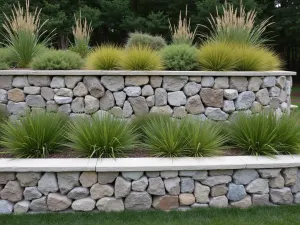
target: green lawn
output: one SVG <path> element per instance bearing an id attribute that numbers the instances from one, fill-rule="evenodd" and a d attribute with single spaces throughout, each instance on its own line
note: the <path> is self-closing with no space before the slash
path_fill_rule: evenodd
<path id="1" fill-rule="evenodd" d="M 231 208 L 219 209 L 205 208 L 182 212 L 177 211 L 167 212 L 158 211 L 138 212 L 106 213 L 69 213 L 47 214 L 8 215 L 0 215 L 0 225 L 98 225 L 96 224 L 105 225 L 295 225 L 300 224 L 300 205 L 297 206 L 264 207 L 251 208 L 244 210 Z"/>

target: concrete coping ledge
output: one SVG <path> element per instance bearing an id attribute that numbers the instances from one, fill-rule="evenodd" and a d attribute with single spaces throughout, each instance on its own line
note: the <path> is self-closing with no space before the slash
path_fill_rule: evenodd
<path id="1" fill-rule="evenodd" d="M 300 167 L 300 155 L 281 155 L 273 158 L 260 156 L 232 156 L 214 157 L 192 158 L 128 158 L 106 159 L 71 158 L 67 159 L 0 159 L 0 172 L 64 172 L 87 171 L 105 172 L 124 171 L 167 171 L 190 170 L 214 170 L 237 169 L 242 169 L 277 168 Z"/>
<path id="2" fill-rule="evenodd" d="M 108 75 L 109 76 L 131 76 L 129 75 L 136 76 L 245 76 L 249 77 L 254 76 L 295 76 L 297 72 L 287 71 L 228 71 L 224 72 L 220 71 L 134 71 L 112 70 L 0 70 L 0 76 L 11 75 L 33 75 L 62 76 L 83 76 L 87 75 L 100 76 Z"/>

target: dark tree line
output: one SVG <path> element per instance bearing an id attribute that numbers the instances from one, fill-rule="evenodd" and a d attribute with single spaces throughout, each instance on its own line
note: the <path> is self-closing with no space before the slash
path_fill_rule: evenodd
<path id="1" fill-rule="evenodd" d="M 72 40 L 72 31 L 71 29 L 74 24 L 74 14 L 79 14 L 79 12 L 91 22 L 94 29 L 91 44 L 95 45 L 103 43 L 110 43 L 123 44 L 126 40 L 128 33 L 136 30 L 153 34 L 158 34 L 170 41 L 169 24 L 169 20 L 173 23 L 177 22 L 180 9 L 184 12 L 187 4 L 192 28 L 195 28 L 199 24 L 207 25 L 207 18 L 211 14 L 215 14 L 217 7 L 218 9 L 225 0 L 122 0 L 31 0 L 31 7 L 34 8 L 37 6 L 42 8 L 41 18 L 49 20 L 45 27 L 48 31 L 55 29 L 56 36 L 53 40 L 53 45 L 58 48 L 66 48 Z M 257 9 L 259 21 L 273 16 L 271 20 L 274 24 L 269 28 L 270 34 L 274 37 L 271 43 L 284 60 L 286 69 L 300 71 L 300 0 L 242 0 L 247 10 Z M 0 0 L 0 7 L 2 12 L 9 14 L 13 4 L 17 4 L 18 0 Z M 237 6 L 238 6 L 241 0 L 227 0 Z M 198 29 L 199 33 L 208 32 L 201 25 Z M 0 23 L 5 18 L 1 13 L 0 18 Z M 21 1 L 21 5 L 25 4 L 25 0 Z"/>

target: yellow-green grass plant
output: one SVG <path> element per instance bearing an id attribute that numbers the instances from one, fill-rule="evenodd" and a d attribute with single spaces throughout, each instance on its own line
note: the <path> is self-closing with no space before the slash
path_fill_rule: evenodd
<path id="1" fill-rule="evenodd" d="M 190 118 L 187 118 L 182 120 L 182 134 L 187 140 L 187 148 L 184 152 L 184 156 L 194 157 L 198 157 L 215 156 L 221 154 L 224 149 L 226 149 L 226 143 L 228 140 L 228 136 L 223 134 L 222 124 L 211 121 L 203 121 Z"/>
<path id="2" fill-rule="evenodd" d="M 62 147 L 66 140 L 65 135 L 67 120 L 67 116 L 57 113 L 45 113 L 37 112 L 35 113 L 28 114 L 24 117 L 20 118 L 20 121 L 8 121 L 1 126 L 1 139 L 0 144 L 10 153 L 19 158 L 45 158 L 51 153 L 58 151 Z"/>
<path id="3" fill-rule="evenodd" d="M 220 12 L 217 8 L 217 15 L 214 17 L 212 14 L 208 20 L 210 24 L 210 28 L 206 27 L 210 30 L 209 35 L 205 34 L 201 36 L 210 41 L 225 42 L 238 44 L 242 44 L 254 46 L 261 46 L 270 40 L 266 35 L 266 30 L 272 23 L 269 18 L 257 23 L 257 13 L 255 9 L 246 12 L 242 2 L 238 8 L 234 8 L 233 4 L 225 2 Z"/>
<path id="4" fill-rule="evenodd" d="M 120 65 L 121 69 L 128 70 L 159 70 L 163 69 L 162 60 L 160 55 L 159 52 L 153 50 L 150 48 L 151 47 L 138 45 L 124 50 L 120 61 Z"/>
<path id="5" fill-rule="evenodd" d="M 235 53 L 232 44 L 231 44 L 224 42 L 207 41 L 200 46 L 199 53 L 199 61 L 200 67 L 202 70 L 215 71 L 230 71 L 235 69 L 236 65 L 237 62 Z"/>
<path id="6" fill-rule="evenodd" d="M 53 36 L 53 31 L 49 35 L 45 35 L 46 31 L 42 31 L 43 28 L 47 21 L 40 23 L 40 15 L 41 9 L 36 8 L 33 14 L 29 9 L 30 5 L 29 0 L 26 0 L 26 5 L 25 10 L 18 2 L 18 7 L 13 6 L 11 17 L 4 14 L 5 18 L 3 25 L 5 32 L 3 34 L 5 41 L 5 46 L 11 49 L 14 55 L 15 60 L 18 64 L 18 67 L 24 68 L 28 67 L 30 63 L 34 57 L 38 56 L 44 52 L 46 44 L 50 41 Z"/>
<path id="7" fill-rule="evenodd" d="M 199 69 L 199 61 L 198 59 L 199 51 L 196 47 L 186 44 L 172 44 L 162 49 L 161 54 L 163 62 L 165 69 L 169 70 L 184 71 L 190 71 Z"/>
<path id="8" fill-rule="evenodd" d="M 78 19 L 75 14 L 74 16 L 75 22 L 75 26 L 72 27 L 72 31 L 74 39 L 74 43 L 71 47 L 70 50 L 76 52 L 84 58 L 88 53 L 90 51 L 89 44 L 91 36 L 93 29 L 90 22 L 89 24 L 86 19 L 87 18 L 82 19 L 81 15 L 81 11 L 80 10 L 79 17 Z"/>
<path id="9" fill-rule="evenodd" d="M 32 69 L 45 70 L 67 70 L 78 69 L 82 68 L 83 64 L 83 61 L 79 54 L 76 53 L 71 51 L 59 50 L 48 50 L 48 51 L 41 55 L 42 56 L 36 57 L 34 58 L 31 64 Z"/>
<path id="10" fill-rule="evenodd" d="M 136 32 L 128 34 L 130 35 L 126 43 L 125 48 L 129 48 L 135 46 L 141 45 L 143 46 L 147 46 L 154 50 L 159 50 L 166 46 L 167 45 L 163 37 L 159 36 L 153 36 L 149 34 L 145 33 Z"/>
<path id="11" fill-rule="evenodd" d="M 81 155 L 86 157 L 109 158 L 114 158 L 124 156 L 137 146 L 138 142 L 138 136 L 133 126 L 127 121 L 116 118 L 109 115 L 105 115 L 99 116 L 94 115 L 91 119 L 89 118 L 80 118 L 76 119 L 69 124 L 67 137 L 68 141 L 66 145 L 77 152 Z"/>
<path id="12" fill-rule="evenodd" d="M 268 113 L 262 113 L 251 115 L 246 115 L 245 113 L 241 113 L 235 117 L 227 127 L 227 131 L 229 135 L 230 145 L 245 154 L 252 155 L 264 155 L 271 156 L 281 154 L 300 154 L 300 128 L 299 115 L 289 115 L 285 114 L 280 117 L 274 112 L 270 112 Z"/>
<path id="13" fill-rule="evenodd" d="M 11 68 L 15 67 L 17 64 L 17 63 L 14 58 L 14 54 L 12 50 L 9 48 L 0 48 L 0 63 L 6 67 Z"/>
<path id="14" fill-rule="evenodd" d="M 103 45 L 95 49 L 87 56 L 85 65 L 86 69 L 97 70 L 115 70 L 119 69 L 119 64 L 123 53 L 121 49 L 115 46 L 111 45 Z"/>

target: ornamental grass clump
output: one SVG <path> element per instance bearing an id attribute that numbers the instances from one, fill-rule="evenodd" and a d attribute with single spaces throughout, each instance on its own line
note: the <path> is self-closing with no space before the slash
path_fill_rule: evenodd
<path id="1" fill-rule="evenodd" d="M 31 66 L 33 69 L 44 70 L 63 70 L 80 69 L 83 65 L 83 61 L 79 54 L 76 53 L 71 51 L 57 50 L 49 50 L 40 56 L 33 59 Z"/>
<path id="2" fill-rule="evenodd" d="M 76 26 L 72 27 L 72 31 L 74 39 L 74 43 L 70 48 L 70 50 L 75 52 L 79 54 L 80 56 L 84 58 L 88 54 L 89 50 L 90 50 L 89 45 L 90 40 L 93 29 L 90 22 L 89 24 L 86 19 L 87 18 L 82 19 L 81 14 L 81 12 L 80 11 L 79 18 L 75 18 L 77 17 L 74 15 L 75 21 L 75 25 Z"/>
<path id="3" fill-rule="evenodd" d="M 269 156 L 281 154 L 300 154 L 300 129 L 299 114 L 293 115 L 285 115 L 278 117 L 275 113 L 271 112 L 272 113 L 261 113 L 250 116 L 243 113 L 239 114 L 230 124 L 227 131 L 229 135 L 230 143 L 233 147 L 241 151 L 246 154 L 255 155 L 269 155 Z"/>
<path id="4" fill-rule="evenodd" d="M 85 64 L 86 69 L 97 70 L 114 70 L 119 69 L 119 64 L 121 59 L 121 55 L 123 54 L 121 49 L 115 46 L 111 45 L 102 45 L 94 50 L 89 54 L 88 55 L 86 59 L 86 66 Z"/>
<path id="5" fill-rule="evenodd" d="M 149 34 L 137 32 L 135 32 L 129 34 L 129 37 L 125 46 L 125 48 L 130 48 L 134 46 L 139 46 L 139 45 L 143 46 L 147 46 L 154 50 L 159 50 L 166 46 L 167 45 L 164 39 L 160 36 L 153 36 Z"/>
<path id="6" fill-rule="evenodd" d="M 163 67 L 161 58 L 160 54 L 156 51 L 152 50 L 151 48 L 147 46 L 143 46 L 139 45 L 140 46 L 134 46 L 130 48 L 124 50 L 120 62 L 120 67 L 125 70 L 161 70 Z"/>
<path id="7" fill-rule="evenodd" d="M 201 157 L 218 155 L 226 148 L 225 145 L 228 140 L 227 135 L 224 135 L 221 125 L 217 123 L 210 121 L 202 121 L 188 118 L 182 121 L 182 134 L 187 140 L 187 147 L 184 153 L 185 156 L 194 157 Z"/>
<path id="8" fill-rule="evenodd" d="M 104 116 L 93 116 L 91 119 L 87 118 L 79 118 L 71 123 L 69 125 L 67 138 L 69 142 L 67 146 L 73 149 L 77 152 L 83 156 L 89 157 L 108 158 L 113 158 L 123 156 L 128 152 L 130 152 L 137 145 L 137 141 L 138 137 L 133 126 L 126 121 L 110 116 L 102 115 Z"/>
<path id="9" fill-rule="evenodd" d="M 0 144 L 10 153 L 19 158 L 45 158 L 51 153 L 58 151 L 60 147 L 62 147 L 65 142 L 65 133 L 67 121 L 67 117 L 63 115 L 56 113 L 42 113 L 31 113 L 20 119 L 20 121 L 9 121 L 5 123 L 1 126 L 1 139 Z"/>
<path id="10" fill-rule="evenodd" d="M 196 34 L 197 30 L 197 26 L 192 32 L 190 22 L 191 22 L 189 18 L 188 20 L 187 8 L 186 6 L 185 16 L 182 19 L 182 15 L 180 10 L 179 16 L 178 25 L 172 25 L 170 21 L 169 22 L 169 29 L 171 33 L 172 39 L 172 43 L 175 44 L 185 44 L 192 45 L 194 41 Z"/>
<path id="11" fill-rule="evenodd" d="M 193 46 L 191 46 L 187 44 L 173 44 L 164 48 L 161 52 L 163 63 L 165 68 L 169 70 L 186 71 L 196 70 L 199 69 L 199 62 L 198 58 L 199 52 L 197 48 Z"/>
<path id="12" fill-rule="evenodd" d="M 18 7 L 13 6 L 12 12 L 12 16 L 8 16 L 4 13 L 5 19 L 3 26 L 5 32 L 3 34 L 5 41 L 5 46 L 9 48 L 13 53 L 16 61 L 19 67 L 24 68 L 28 67 L 33 58 L 38 56 L 44 52 L 46 48 L 46 44 L 50 41 L 53 36 L 53 31 L 49 35 L 45 35 L 46 31 L 41 31 L 47 21 L 41 23 L 40 19 L 40 15 L 41 9 L 36 8 L 33 14 L 29 9 L 30 1 L 26 0 L 26 5 L 25 9 L 21 7 L 18 2 Z"/>

